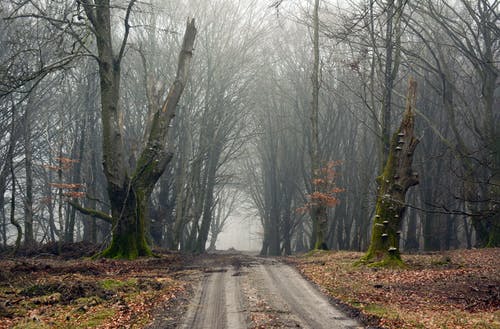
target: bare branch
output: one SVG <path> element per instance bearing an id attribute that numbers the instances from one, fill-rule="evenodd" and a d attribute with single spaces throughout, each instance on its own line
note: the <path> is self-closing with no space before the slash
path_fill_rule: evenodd
<path id="1" fill-rule="evenodd" d="M 92 217 L 101 219 L 110 224 L 112 224 L 112 217 L 109 215 L 103 212 L 94 209 L 88 208 L 86 208 L 75 202 L 71 200 L 66 201 L 73 207 L 80 212 L 86 215 L 88 215 Z"/>
<path id="2" fill-rule="evenodd" d="M 128 5 L 124 21 L 125 29 L 124 35 L 120 49 L 118 56 L 116 60 L 119 63 L 122 59 L 127 42 L 130 30 L 130 23 L 129 25 L 130 16 L 132 9 L 133 6 L 136 1 L 137 0 L 131 0 Z"/>

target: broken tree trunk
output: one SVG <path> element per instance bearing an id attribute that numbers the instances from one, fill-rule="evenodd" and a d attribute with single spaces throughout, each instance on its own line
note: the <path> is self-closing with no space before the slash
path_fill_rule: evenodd
<path id="1" fill-rule="evenodd" d="M 187 82 L 189 69 L 192 56 L 195 38 L 197 32 L 194 19 L 188 19 L 182 46 L 178 60 L 177 75 L 161 108 L 157 108 L 152 120 L 146 145 L 139 156 L 135 169 L 131 177 L 126 179 L 120 189 L 111 190 L 110 196 L 113 220 L 112 239 L 110 247 L 102 252 L 102 256 L 110 258 L 127 258 L 131 259 L 141 256 L 152 255 L 146 239 L 147 206 L 151 194 L 158 180 L 173 156 L 167 149 L 168 135 L 168 128 L 176 112 L 176 108 Z"/>
<path id="2" fill-rule="evenodd" d="M 169 126 L 176 113 L 176 108 L 187 82 L 194 42 L 197 32 L 194 19 L 188 19 L 178 63 L 176 77 L 162 106 L 151 109 L 152 116 L 145 139 L 145 146 L 140 154 L 133 170 L 129 166 L 129 158 L 123 142 L 123 113 L 120 103 L 121 62 L 125 53 L 130 27 L 129 20 L 132 9 L 136 0 L 129 0 L 124 21 L 124 34 L 118 54 L 114 52 L 112 35 L 111 0 L 102 0 L 98 1 L 80 1 L 95 34 L 98 54 L 101 97 L 101 118 L 103 133 L 103 166 L 108 185 L 108 192 L 111 208 L 112 238 L 110 246 L 100 254 L 104 257 L 133 259 L 142 256 L 153 255 L 146 239 L 147 207 L 148 201 L 156 183 L 164 171 L 172 156 L 167 147 Z M 107 218 L 94 211 L 87 211 L 99 218 Z"/>
<path id="3" fill-rule="evenodd" d="M 399 249 L 400 231 L 401 222 L 405 209 L 405 196 L 410 187 L 419 183 L 418 174 L 412 170 L 413 153 L 419 141 L 414 135 L 414 114 L 412 110 L 415 106 L 416 94 L 416 82 L 410 78 L 406 103 L 406 109 L 400 127 L 392 137 L 389 153 L 385 166 L 381 175 L 377 178 L 378 192 L 375 217 L 372 232 L 371 242 L 368 250 L 362 261 L 371 263 L 376 266 L 402 266 Z"/>

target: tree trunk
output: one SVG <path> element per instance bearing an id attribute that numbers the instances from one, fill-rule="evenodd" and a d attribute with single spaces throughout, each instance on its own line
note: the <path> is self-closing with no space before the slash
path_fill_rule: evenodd
<path id="1" fill-rule="evenodd" d="M 61 139 L 59 147 L 58 161 L 57 178 L 57 183 L 59 186 L 57 190 L 58 200 L 58 216 L 59 230 L 55 232 L 57 232 L 59 242 L 61 243 L 64 237 L 65 221 L 63 215 L 64 198 L 62 186 L 63 182 L 63 164 L 62 160 L 63 156 L 62 150 L 63 146 L 62 134 Z"/>
<path id="2" fill-rule="evenodd" d="M 277 256 L 281 254 L 280 245 L 280 212 L 279 208 L 276 203 L 271 210 L 270 217 L 269 241 L 268 239 L 269 246 L 268 255 Z"/>
<path id="3" fill-rule="evenodd" d="M 221 152 L 222 151 L 218 145 L 214 145 L 213 147 L 210 147 L 210 152 L 208 162 L 206 188 L 205 186 L 204 193 L 205 193 L 203 215 L 198 237 L 196 245 L 196 252 L 204 252 L 206 243 L 208 236 L 211 222 L 213 215 L 214 192 L 216 181 L 217 166 L 218 164 Z M 215 141 L 215 137 L 211 140 Z"/>
<path id="4" fill-rule="evenodd" d="M 303 223 L 301 220 L 298 225 L 295 236 L 295 249 L 294 247 L 295 252 L 305 252 L 307 249 L 306 244 L 304 241 L 304 237 L 305 233 L 304 230 Z"/>
<path id="5" fill-rule="evenodd" d="M 25 160 L 26 188 L 24 206 L 24 235 L 25 233 L 24 245 L 28 247 L 32 246 L 35 242 L 33 228 L 33 199 L 32 154 L 31 125 L 31 102 L 29 102 L 25 110 L 24 125 L 24 136 Z"/>
<path id="6" fill-rule="evenodd" d="M 188 159 L 181 154 L 179 158 L 179 163 L 176 168 L 175 187 L 174 189 L 175 193 L 175 215 L 174 222 L 172 226 L 172 238 L 173 236 L 172 244 L 168 249 L 176 250 L 179 248 L 185 224 L 187 217 L 185 213 L 185 203 L 188 202 L 186 194 L 189 194 L 190 190 L 187 187 L 186 177 L 187 177 L 187 165 Z M 188 192 L 186 193 L 186 189 Z"/>
<path id="7" fill-rule="evenodd" d="M 82 121 L 82 126 L 79 126 L 77 130 L 80 134 L 79 138 L 75 136 L 75 142 L 73 147 L 72 156 L 71 154 L 72 159 L 77 161 L 72 168 L 71 183 L 79 184 L 81 180 L 81 171 L 83 154 L 85 147 L 85 135 L 87 127 L 86 124 L 86 118 Z M 64 240 L 71 243 L 74 242 L 74 235 L 76 216 L 76 210 L 73 206 L 71 209 L 68 209 L 66 225 L 65 230 L 65 235 Z M 71 202 L 77 202 L 77 198 L 73 198 Z M 76 149 L 78 146 L 78 152 Z"/>
<path id="8" fill-rule="evenodd" d="M 375 220 L 373 225 L 371 242 L 368 251 L 361 261 L 366 262 L 378 261 L 375 266 L 383 265 L 402 265 L 399 249 L 399 245 L 401 220 L 404 214 L 406 193 L 410 187 L 418 184 L 418 176 L 412 169 L 413 153 L 419 141 L 414 135 L 414 115 L 411 109 L 415 107 L 416 91 L 416 82 L 410 78 L 406 107 L 402 122 L 397 132 L 393 135 L 389 155 L 382 174 L 376 179 L 379 187 L 377 199 Z"/>
<path id="9" fill-rule="evenodd" d="M 11 124 L 12 126 L 11 131 L 10 142 L 8 152 L 8 157 L 7 161 L 10 163 L 8 165 L 10 170 L 12 187 L 11 188 L 11 198 L 10 219 L 10 223 L 16 228 L 17 234 L 13 253 L 16 254 L 20 247 L 23 234 L 21 224 L 18 223 L 15 217 L 16 199 L 16 181 L 14 161 L 14 150 L 16 142 L 14 137 L 15 135 L 15 110 L 13 107 L 12 112 L 12 120 Z"/>
<path id="10" fill-rule="evenodd" d="M 6 166 L 7 164 L 5 163 L 0 174 L 0 219 L 2 222 L 1 224 L 2 244 L 5 249 L 7 246 L 7 223 L 6 219 L 4 206 L 5 204 L 5 194 L 6 190 L 7 178 L 8 171 L 6 170 Z"/>
<path id="11" fill-rule="evenodd" d="M 393 62 L 393 26 L 394 4 L 394 0 L 388 0 L 386 7 L 386 12 L 387 16 L 386 23 L 386 34 L 385 45 L 386 55 L 384 75 L 384 85 L 383 105 L 381 119 L 381 134 L 382 136 L 381 161 L 385 161 L 388 157 L 390 149 L 391 117 L 392 98 L 393 86 L 393 76 L 392 72 Z M 382 169 L 384 164 L 382 162 Z"/>
<path id="12" fill-rule="evenodd" d="M 171 234 L 171 229 L 169 224 L 171 221 L 172 200 L 169 199 L 170 185 L 170 172 L 168 173 L 164 173 L 160 179 L 159 185 L 159 189 L 156 208 L 154 208 L 150 211 L 154 213 L 154 222 L 152 219 L 149 228 L 149 233 L 152 239 L 153 243 L 159 246 L 171 245 L 171 241 L 167 242 L 168 239 L 167 234 Z"/>
<path id="13" fill-rule="evenodd" d="M 52 190 L 49 185 L 47 195 L 49 199 L 48 200 L 47 209 L 49 217 L 48 222 L 49 220 L 49 233 L 51 242 L 55 242 L 57 239 L 58 232 L 55 223 L 55 219 L 54 210 L 55 206 L 54 201 L 50 198 L 52 198 Z M 49 170 L 49 181 L 52 181 L 52 171 Z"/>
<path id="14" fill-rule="evenodd" d="M 411 211 L 411 212 L 408 219 L 408 224 L 406 234 L 406 240 L 404 245 L 404 249 L 407 251 L 413 251 L 415 252 L 419 250 L 419 243 L 417 235 L 417 218 L 416 213 L 415 211 Z"/>
<path id="15" fill-rule="evenodd" d="M 191 60 L 196 31 L 195 20 L 188 20 L 179 57 L 176 76 L 162 107 L 155 108 L 144 148 L 138 158 L 135 170 L 130 174 L 127 155 L 124 149 L 123 134 L 123 113 L 120 107 L 120 91 L 121 65 L 130 29 L 129 18 L 135 0 L 129 1 L 124 21 L 124 35 L 118 54 L 114 55 L 111 25 L 111 7 L 110 0 L 100 0 L 94 5 L 89 2 L 81 2 L 94 31 L 98 51 L 101 98 L 101 117 L 103 128 L 103 165 L 108 184 L 108 191 L 112 215 L 112 238 L 111 245 L 101 253 L 103 257 L 132 259 L 141 256 L 152 255 L 146 239 L 146 220 L 149 197 L 156 183 L 173 156 L 167 149 L 168 128 L 174 116 L 177 105 L 187 82 L 188 72 Z"/>
<path id="16" fill-rule="evenodd" d="M 265 228 L 264 229 L 264 235 L 262 245 L 262 247 L 259 254 L 261 256 L 267 256 L 268 254 L 269 245 L 269 241 L 268 234 L 265 232 L 269 231 Z"/>
<path id="17" fill-rule="evenodd" d="M 87 192 L 93 198 L 87 198 L 85 204 L 86 207 L 92 209 L 97 209 L 97 203 L 96 201 L 98 181 L 97 177 L 98 167 L 96 150 L 92 149 L 89 161 L 91 162 L 88 164 L 90 173 L 86 177 L 91 177 L 91 181 L 88 182 L 89 186 Z M 84 241 L 89 241 L 93 243 L 97 243 L 97 225 L 96 218 L 92 216 L 88 215 L 84 220 Z M 92 140 L 89 142 L 92 143 Z"/>
<path id="18" fill-rule="evenodd" d="M 210 241 L 208 249 L 210 251 L 215 251 L 216 249 L 216 242 L 219 235 L 222 231 L 223 223 L 222 213 L 224 205 L 222 201 L 218 200 L 217 202 L 216 200 L 217 205 L 217 209 L 214 213 L 214 217 L 211 222 L 210 227 Z"/>
<path id="19" fill-rule="evenodd" d="M 209 248 L 208 246 L 208 251 L 215 251 L 216 249 L 216 247 L 217 235 L 211 235 L 210 239 Z"/>
<path id="20" fill-rule="evenodd" d="M 314 240 L 314 249 L 324 250 L 328 250 L 328 247 L 326 243 L 326 234 L 328 229 L 327 210 L 326 206 L 315 206 L 313 210 L 314 214 L 315 222 L 315 226 L 314 233 L 315 231 Z"/>
<path id="21" fill-rule="evenodd" d="M 129 190 L 115 191 L 114 196 L 115 200 L 112 202 L 113 232 L 111 245 L 102 254 L 103 257 L 132 259 L 142 256 L 150 256 L 151 252 L 146 239 L 146 227 L 145 223 L 147 214 L 147 209 L 149 193 L 138 187 L 131 186 Z"/>
<path id="22" fill-rule="evenodd" d="M 111 203 L 113 220 L 113 234 L 111 246 L 103 252 L 103 256 L 117 258 L 135 258 L 139 256 L 152 255 L 146 239 L 146 221 L 149 198 L 156 183 L 164 171 L 173 156 L 166 150 L 168 127 L 175 114 L 175 110 L 186 83 L 196 32 L 194 20 L 188 21 L 181 51 L 179 57 L 178 69 L 175 81 L 171 88 L 162 108 L 155 113 L 146 145 L 137 162 L 137 166 L 131 179 L 126 179 L 122 186 L 114 185 L 115 179 L 114 171 L 106 170 L 109 186 L 108 191 Z M 111 158 L 115 158 L 118 154 L 110 153 Z M 127 176 L 125 171 L 123 175 Z"/>
<path id="23" fill-rule="evenodd" d="M 11 158 L 11 164 L 10 168 L 11 172 L 12 187 L 11 192 L 11 201 L 10 218 L 10 222 L 16 229 L 17 233 L 14 250 L 13 253 L 16 254 L 19 249 L 21 245 L 22 235 L 22 229 L 21 224 L 19 224 L 15 218 L 16 198 L 16 180 L 13 162 Z"/>
<path id="24" fill-rule="evenodd" d="M 291 207 L 289 203 L 287 203 L 284 210 L 283 219 L 282 232 L 283 230 L 283 246 L 285 255 L 291 255 L 292 251 L 291 246 L 291 237 L 293 229 L 292 218 Z"/>
<path id="25" fill-rule="evenodd" d="M 6 249 L 8 242 L 8 238 L 7 233 L 8 229 L 7 225 L 7 218 L 4 207 L 5 205 L 5 199 L 9 177 L 11 173 L 10 172 L 11 159 L 9 157 L 13 155 L 13 151 L 14 143 L 14 138 L 15 136 L 11 134 L 8 146 L 7 155 L 4 159 L 2 159 L 3 163 L 2 168 L 0 172 L 0 213 L 2 221 L 2 233 L 3 245 Z"/>
<path id="26" fill-rule="evenodd" d="M 319 115 L 319 91 L 320 87 L 319 74 L 320 67 L 319 34 L 319 0 L 315 0 L 313 12 L 313 71 L 311 76 L 312 86 L 312 96 L 310 117 L 312 138 L 311 139 L 311 177 L 313 182 L 319 176 L 320 163 L 319 140 L 319 129 L 318 125 Z M 321 205 L 311 206 L 310 216 L 313 222 L 312 249 L 327 249 L 326 242 L 327 228 L 327 210 L 325 206 Z M 314 190 L 316 187 L 312 184 Z"/>

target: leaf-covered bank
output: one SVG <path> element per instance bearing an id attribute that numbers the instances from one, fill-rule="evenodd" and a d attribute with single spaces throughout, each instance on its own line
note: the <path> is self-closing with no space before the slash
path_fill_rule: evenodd
<path id="1" fill-rule="evenodd" d="M 126 324 L 127 328 L 144 328 L 153 321 L 157 314 L 162 312 L 165 328 L 175 328 L 178 320 L 182 315 L 183 306 L 187 301 L 189 294 L 189 278 L 190 270 L 185 270 L 185 262 L 188 257 L 175 254 L 163 254 L 156 258 L 141 259 L 136 261 L 64 259 L 58 257 L 45 255 L 28 258 L 0 259 L 0 328 L 123 328 Z"/>
<path id="2" fill-rule="evenodd" d="M 304 276 L 316 284 L 326 293 L 338 301 L 361 312 L 362 316 L 373 319 L 371 324 L 393 329 L 412 328 L 500 328 L 500 248 L 478 250 L 463 250 L 415 255 L 403 255 L 403 260 L 408 266 L 403 269 L 380 269 L 354 265 L 362 254 L 355 252 L 316 252 L 302 256 L 287 258 Z"/>

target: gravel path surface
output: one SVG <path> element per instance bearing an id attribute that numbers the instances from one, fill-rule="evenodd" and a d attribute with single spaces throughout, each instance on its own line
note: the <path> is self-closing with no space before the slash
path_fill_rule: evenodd
<path id="1" fill-rule="evenodd" d="M 304 279 L 294 268 L 274 260 L 243 255 L 231 255 L 229 260 L 218 264 L 216 260 L 205 268 L 203 277 L 189 306 L 180 329 L 223 329 L 266 328 L 309 328 L 313 329 L 364 328 L 355 320 L 351 319 L 330 303 L 328 299 L 310 283 Z"/>

